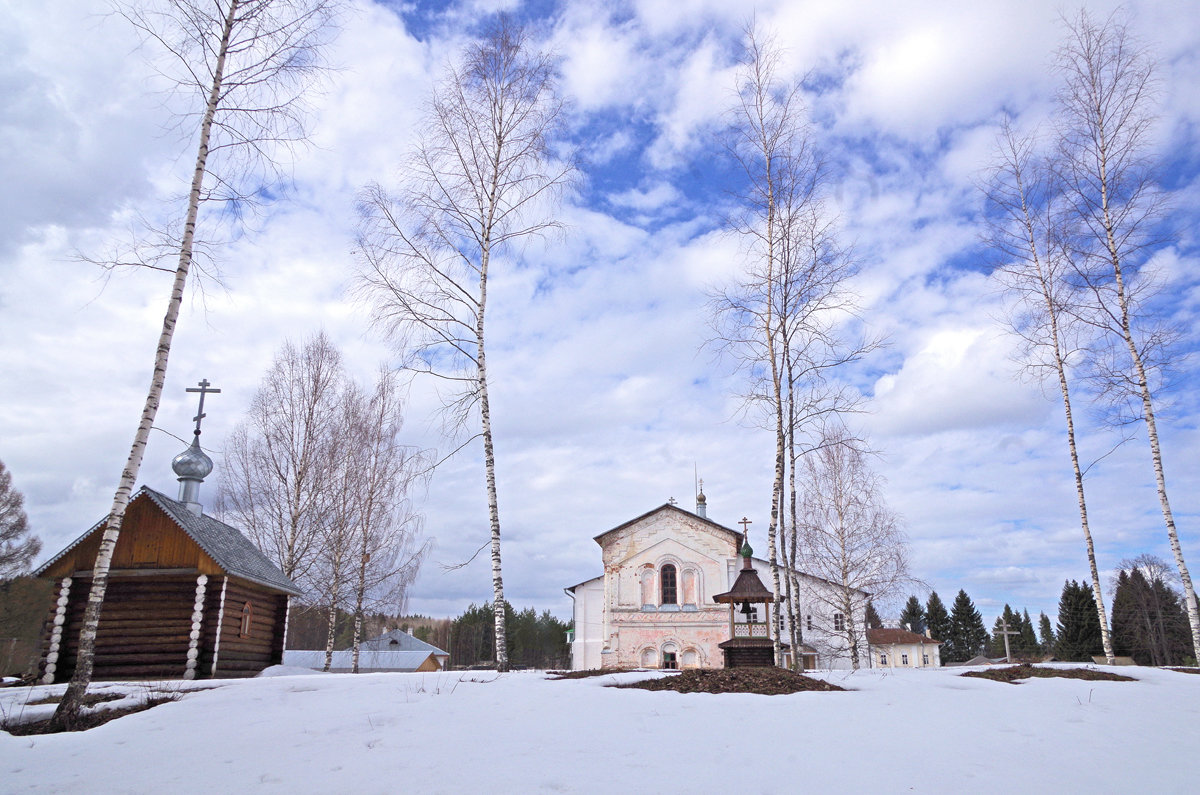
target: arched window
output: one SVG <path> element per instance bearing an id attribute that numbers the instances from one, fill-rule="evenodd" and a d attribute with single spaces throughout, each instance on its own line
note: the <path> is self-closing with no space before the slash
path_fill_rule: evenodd
<path id="1" fill-rule="evenodd" d="M 669 642 L 663 646 L 662 655 L 662 661 L 661 668 L 671 670 L 677 670 L 679 667 L 677 646 L 673 643 Z"/>
<path id="2" fill-rule="evenodd" d="M 239 633 L 239 637 L 247 637 L 250 635 L 252 618 L 252 604 L 248 601 L 244 603 L 241 614 L 241 621 Z"/>
<path id="3" fill-rule="evenodd" d="M 677 572 L 676 567 L 672 564 L 665 564 L 660 571 L 660 586 L 661 604 L 678 604 L 677 593 Z"/>

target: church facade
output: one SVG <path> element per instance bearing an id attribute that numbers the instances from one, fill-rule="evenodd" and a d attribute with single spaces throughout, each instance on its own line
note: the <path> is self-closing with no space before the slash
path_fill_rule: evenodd
<path id="1" fill-rule="evenodd" d="M 730 590 L 743 563 L 738 556 L 742 533 L 707 519 L 704 494 L 698 496 L 696 513 L 668 503 L 594 537 L 601 549 L 603 574 L 565 589 L 574 602 L 574 635 L 572 643 L 572 667 L 576 670 L 604 668 L 719 668 L 724 664 L 719 644 L 730 639 L 730 607 L 714 602 L 713 596 Z M 805 617 L 804 644 L 800 650 L 805 668 L 850 668 L 849 658 L 835 651 L 846 644 L 839 643 L 832 630 L 845 626 L 845 616 L 823 614 L 818 605 L 827 600 L 801 598 L 802 613 Z M 827 582 L 799 573 L 802 593 L 833 587 Z M 753 565 L 763 583 L 771 584 L 770 563 L 755 556 Z M 768 605 L 749 605 L 750 619 L 768 623 Z M 786 645 L 791 634 L 785 625 L 782 638 Z M 855 615 L 855 626 L 863 626 L 861 615 Z"/>

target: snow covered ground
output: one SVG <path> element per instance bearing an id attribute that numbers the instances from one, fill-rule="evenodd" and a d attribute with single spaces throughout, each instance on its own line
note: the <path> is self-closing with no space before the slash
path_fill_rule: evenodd
<path id="1" fill-rule="evenodd" d="M 659 674 L 625 674 L 549 682 L 541 673 L 470 673 L 270 676 L 256 679 L 167 684 L 184 692 L 181 699 L 82 733 L 17 738 L 0 731 L 0 792 L 143 793 L 319 793 L 740 792 L 761 793 L 809 791 L 865 793 L 929 792 L 1200 793 L 1200 676 L 1146 668 L 1120 668 L 1139 682 L 1097 682 L 1039 678 L 1017 685 L 961 677 L 962 669 L 838 672 L 819 675 L 854 691 L 781 696 L 683 694 L 605 688 L 606 684 Z M 54 708 L 22 706 L 64 686 L 0 689 L 0 707 L 6 715 L 36 715 Z M 97 684 L 92 691 L 110 688 L 143 696 L 147 686 Z"/>

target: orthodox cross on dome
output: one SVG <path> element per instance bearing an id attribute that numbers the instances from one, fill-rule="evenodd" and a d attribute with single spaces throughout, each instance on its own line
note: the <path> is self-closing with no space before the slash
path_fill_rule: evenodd
<path id="1" fill-rule="evenodd" d="M 745 517 L 737 523 L 741 524 L 743 527 L 743 533 L 744 535 L 748 534 L 748 525 L 753 521 Z"/>
<path id="2" fill-rule="evenodd" d="M 194 434 L 199 437 L 201 431 L 201 421 L 206 415 L 204 412 L 204 403 L 206 394 L 218 394 L 222 390 L 210 388 L 210 383 L 206 378 L 197 383 L 199 388 L 186 388 L 186 393 L 200 393 L 199 406 L 197 415 L 193 418 L 196 424 Z"/>

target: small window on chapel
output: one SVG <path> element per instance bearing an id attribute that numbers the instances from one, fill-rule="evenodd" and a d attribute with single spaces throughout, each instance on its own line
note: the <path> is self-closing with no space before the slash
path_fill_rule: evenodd
<path id="1" fill-rule="evenodd" d="M 906 654 L 902 654 L 902 665 L 906 667 L 909 663 L 908 655 Z"/>
<path id="2" fill-rule="evenodd" d="M 676 567 L 672 564 L 666 564 L 661 569 L 660 576 L 661 604 L 677 604 L 677 574 Z"/>
<path id="3" fill-rule="evenodd" d="M 884 652 L 879 655 L 879 661 L 881 666 L 887 666 L 887 656 Z"/>
<path id="4" fill-rule="evenodd" d="M 239 632 L 239 637 L 247 637 L 250 635 L 252 618 L 252 604 L 248 601 L 244 603 L 241 614 L 241 622 Z"/>
<path id="5" fill-rule="evenodd" d="M 813 630 L 813 618 L 811 614 L 806 614 L 806 630 L 811 631 Z"/>

